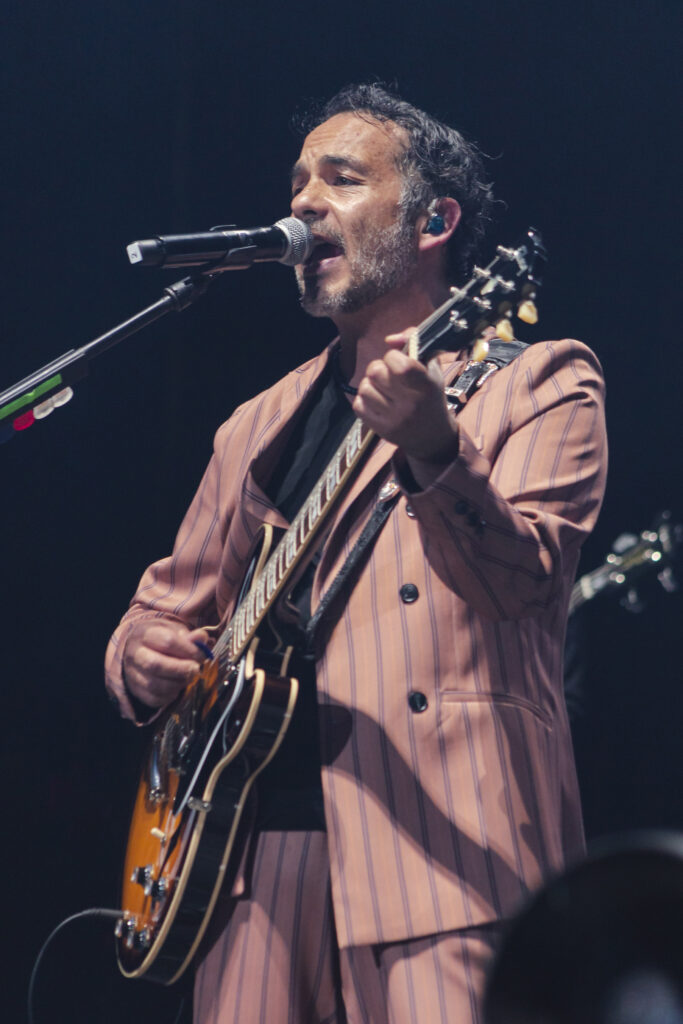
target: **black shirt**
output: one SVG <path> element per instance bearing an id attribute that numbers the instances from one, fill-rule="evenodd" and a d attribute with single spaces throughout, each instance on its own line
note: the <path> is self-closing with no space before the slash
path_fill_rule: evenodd
<path id="1" fill-rule="evenodd" d="M 288 669 L 299 681 L 299 694 L 292 719 L 280 749 L 258 779 L 259 804 L 256 825 L 263 830 L 325 830 L 320 771 L 320 760 L 314 663 L 295 653 Z M 268 496 L 290 523 L 323 473 L 354 421 L 354 415 L 349 402 L 331 374 L 321 380 L 316 394 L 305 408 L 288 441 L 286 448 L 268 485 Z M 292 598 L 300 614 L 300 625 L 304 627 L 310 615 L 310 599 L 313 576 L 320 556 L 314 555 L 296 586 Z"/>

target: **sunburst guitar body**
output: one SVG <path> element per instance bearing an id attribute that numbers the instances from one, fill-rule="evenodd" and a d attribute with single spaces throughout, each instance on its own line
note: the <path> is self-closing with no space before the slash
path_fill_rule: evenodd
<path id="1" fill-rule="evenodd" d="M 266 655 L 256 635 L 237 664 L 226 664 L 220 656 L 206 659 L 182 695 L 159 720 L 142 771 L 131 822 L 125 859 L 122 892 L 123 915 L 117 926 L 117 952 L 120 969 L 127 977 L 143 977 L 169 985 L 180 977 L 197 950 L 230 864 L 234 866 L 236 843 L 247 799 L 257 776 L 275 754 L 284 737 L 297 698 L 298 682 L 286 674 L 291 648 Z M 252 562 L 257 573 L 272 543 L 270 528 L 266 528 L 259 555 Z"/>

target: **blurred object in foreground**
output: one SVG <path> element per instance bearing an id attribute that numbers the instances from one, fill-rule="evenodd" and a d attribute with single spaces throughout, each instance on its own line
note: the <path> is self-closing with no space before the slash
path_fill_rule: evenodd
<path id="1" fill-rule="evenodd" d="M 599 844 L 586 861 L 574 867 L 536 894 L 510 925 L 490 972 L 485 1001 L 485 1024 L 683 1024 L 683 835 L 662 833 L 633 833 L 619 840 Z"/>

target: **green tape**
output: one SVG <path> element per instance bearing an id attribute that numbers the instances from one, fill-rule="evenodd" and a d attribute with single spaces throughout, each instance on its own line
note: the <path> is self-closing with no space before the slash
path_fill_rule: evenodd
<path id="1" fill-rule="evenodd" d="M 31 390 L 0 409 L 0 421 L 10 416 L 17 411 L 35 403 L 37 399 L 63 382 L 61 374 L 56 374 Z"/>

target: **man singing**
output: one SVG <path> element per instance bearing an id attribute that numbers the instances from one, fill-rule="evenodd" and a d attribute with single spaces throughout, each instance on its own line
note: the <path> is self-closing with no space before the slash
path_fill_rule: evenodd
<path id="1" fill-rule="evenodd" d="M 487 380 L 456 417 L 443 390 L 463 371 L 470 353 L 461 350 L 426 367 L 402 351 L 411 330 L 441 304 L 471 266 L 493 201 L 477 152 L 455 131 L 375 85 L 345 88 L 314 118 L 292 171 L 291 211 L 312 229 L 317 246 L 296 275 L 304 311 L 333 321 L 338 335 L 324 352 L 239 408 L 217 432 L 213 456 L 169 556 L 149 568 L 107 651 L 107 681 L 124 715 L 142 722 L 173 700 L 195 672 L 213 627 L 230 617 L 259 525 L 288 526 L 357 416 L 380 438 L 348 488 L 292 598 L 304 627 L 362 532 L 382 489 L 392 485 L 399 498 L 355 570 L 311 657 L 294 655 L 301 696 L 283 746 L 259 780 L 251 813 L 253 828 L 241 878 L 223 894 L 199 958 L 195 989 L 195 1024 L 253 1024 L 479 1022 L 485 971 L 502 924 L 532 889 L 583 851 L 580 805 L 562 688 L 562 655 L 568 599 L 581 546 L 599 514 L 606 472 L 602 377 L 595 355 L 578 341 L 564 340 L 532 345 Z"/>

